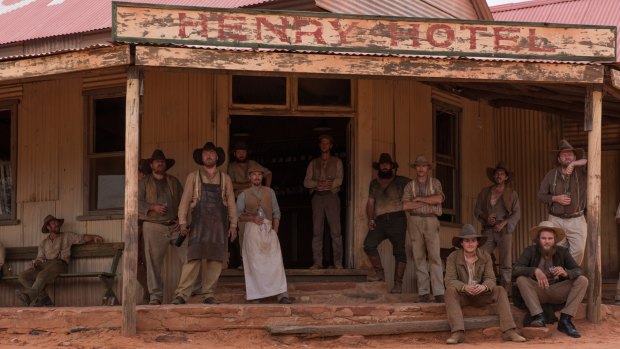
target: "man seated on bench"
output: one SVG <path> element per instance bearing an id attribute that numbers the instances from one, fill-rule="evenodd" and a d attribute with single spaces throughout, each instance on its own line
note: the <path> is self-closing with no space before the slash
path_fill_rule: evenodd
<path id="1" fill-rule="evenodd" d="M 5 249 L 2 243 L 0 243 L 0 279 L 2 278 L 3 272 L 3 268 L 5 261 Z"/>
<path id="2" fill-rule="evenodd" d="M 103 238 L 97 235 L 79 234 L 68 232 L 61 232 L 60 229 L 64 222 L 64 219 L 59 219 L 49 214 L 44 220 L 42 228 L 42 233 L 49 234 L 46 238 L 42 240 L 38 247 L 38 253 L 36 259 L 31 262 L 31 267 L 20 273 L 18 277 L 19 282 L 24 286 L 24 290 L 17 290 L 16 294 L 23 306 L 54 306 L 52 301 L 45 290 L 46 286 L 54 281 L 60 274 L 67 273 L 71 252 L 71 245 L 95 242 L 99 243 L 103 242 Z"/>

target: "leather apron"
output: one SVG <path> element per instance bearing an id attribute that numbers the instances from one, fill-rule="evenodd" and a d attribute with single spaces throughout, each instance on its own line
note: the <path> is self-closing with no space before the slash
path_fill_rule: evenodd
<path id="1" fill-rule="evenodd" d="M 199 176 L 201 183 L 201 191 L 200 198 L 193 210 L 192 215 L 192 221 L 188 244 L 187 260 L 204 259 L 222 261 L 226 260 L 227 256 L 228 242 L 228 229 L 229 225 L 227 208 L 224 206 L 222 198 L 222 188 L 220 184 L 207 184 L 203 182 L 201 176 Z"/>

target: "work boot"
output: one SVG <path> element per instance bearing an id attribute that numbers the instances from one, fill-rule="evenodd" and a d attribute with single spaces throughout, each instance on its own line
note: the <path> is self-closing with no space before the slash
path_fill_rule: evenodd
<path id="1" fill-rule="evenodd" d="M 20 306 L 27 307 L 29 306 L 31 302 L 30 297 L 26 293 L 21 290 L 17 289 L 15 292 L 17 299 L 19 300 Z"/>
<path id="2" fill-rule="evenodd" d="M 437 295 L 435 296 L 434 297 L 434 302 L 437 303 L 445 303 L 445 299 L 444 295 Z"/>
<path id="3" fill-rule="evenodd" d="M 446 340 L 446 343 L 449 344 L 454 344 L 463 343 L 465 338 L 464 331 L 460 330 L 462 331 L 458 331 L 452 332 L 451 336 Z"/>
<path id="4" fill-rule="evenodd" d="M 430 299 L 429 294 L 425 294 L 423 295 L 419 295 L 418 302 L 421 303 L 430 303 Z"/>
<path id="5" fill-rule="evenodd" d="M 378 281 L 384 281 L 385 279 L 384 269 L 383 269 L 380 256 L 368 256 L 373 268 L 375 272 L 375 274 L 371 276 L 367 276 L 367 281 L 373 282 Z"/>
<path id="6" fill-rule="evenodd" d="M 526 340 L 527 339 L 520 335 L 514 330 L 516 329 L 512 329 L 505 331 L 502 335 L 502 339 L 506 341 L 519 342 L 525 342 Z"/>
<path id="7" fill-rule="evenodd" d="M 557 326 L 558 331 L 563 332 L 570 336 L 574 338 L 580 338 L 581 334 L 577 331 L 574 325 L 571 320 L 572 316 L 562 313 L 561 314 L 558 324 L 558 328 Z"/>
<path id="8" fill-rule="evenodd" d="M 187 302 L 180 296 L 176 296 L 172 302 L 170 304 L 177 305 L 185 304 Z"/>
<path id="9" fill-rule="evenodd" d="M 394 272 L 394 285 L 390 293 L 402 293 L 402 287 L 403 279 L 406 267 L 406 262 L 397 262 Z"/>
<path id="10" fill-rule="evenodd" d="M 213 297 L 208 297 L 203 300 L 203 304 L 219 304 L 219 302 Z"/>
<path id="11" fill-rule="evenodd" d="M 50 297 L 47 295 L 40 295 L 40 296 L 35 299 L 35 300 L 31 302 L 30 306 L 33 307 L 37 307 L 54 306 L 54 304 Z"/>
<path id="12" fill-rule="evenodd" d="M 539 314 L 533 315 L 530 322 L 529 327 L 545 327 L 545 319 L 542 312 Z"/>

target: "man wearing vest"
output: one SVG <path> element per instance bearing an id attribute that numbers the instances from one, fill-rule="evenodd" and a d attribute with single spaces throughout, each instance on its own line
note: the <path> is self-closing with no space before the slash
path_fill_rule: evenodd
<path id="1" fill-rule="evenodd" d="M 480 248 L 491 256 L 497 246 L 499 258 L 501 275 L 501 284 L 507 291 L 511 291 L 512 261 L 512 249 L 513 233 L 517 224 L 520 219 L 520 212 L 519 199 L 517 194 L 508 184 L 512 178 L 512 174 L 506 167 L 503 162 L 500 161 L 495 168 L 486 168 L 487 177 L 495 184 L 484 188 L 478 195 L 474 214 L 481 224 L 483 228 L 483 236 L 487 237 L 486 242 Z"/>
<path id="2" fill-rule="evenodd" d="M 162 150 L 156 148 L 150 158 L 145 161 L 149 163 L 151 173 L 145 175 L 139 183 L 138 196 L 139 213 L 142 223 L 142 233 L 144 241 L 148 291 L 150 295 L 149 305 L 158 305 L 162 303 L 163 296 L 162 265 L 171 240 L 175 239 L 178 228 L 178 209 L 183 189 L 181 183 L 177 178 L 166 173 L 175 164 L 175 160 L 166 158 Z"/>
<path id="3" fill-rule="evenodd" d="M 232 241 L 236 238 L 237 222 L 237 212 L 231 178 L 217 169 L 221 165 L 225 162 L 225 154 L 223 149 L 215 146 L 212 142 L 208 142 L 201 148 L 194 149 L 193 160 L 202 167 L 188 174 L 179 209 L 179 221 L 182 236 L 187 236 L 187 260 L 183 266 L 178 286 L 172 304 L 185 304 L 191 295 L 192 286 L 198 275 L 202 264 L 203 271 L 202 290 L 204 297 L 203 304 L 217 304 L 214 294 L 214 289 L 222 270 L 223 262 L 227 259 L 228 239 Z M 188 226 L 188 214 L 191 214 L 191 225 Z"/>
<path id="4" fill-rule="evenodd" d="M 242 245 L 242 252 L 245 257 L 244 273 L 246 290 L 246 299 L 259 303 L 261 298 L 276 296 L 280 304 L 290 304 L 291 302 L 288 296 L 286 278 L 278 236 L 279 226 L 281 214 L 275 193 L 272 189 L 262 185 L 263 175 L 266 170 L 257 164 L 249 166 L 247 173 L 251 181 L 251 187 L 243 191 L 237 198 L 237 210 L 240 214 L 239 221 L 245 223 L 246 237 Z"/>
<path id="5" fill-rule="evenodd" d="M 416 178 L 409 182 L 403 192 L 403 210 L 409 211 L 408 224 L 409 235 L 412 243 L 416 271 L 419 302 L 430 302 L 431 286 L 435 302 L 444 303 L 444 288 L 442 264 L 440 254 L 439 221 L 437 217 L 442 215 L 442 203 L 445 199 L 440 181 L 430 176 L 428 172 L 434 166 L 423 155 L 419 155 L 411 166 L 416 170 Z"/>
<path id="6" fill-rule="evenodd" d="M 321 135 L 319 138 L 319 146 L 321 153 L 320 157 L 312 160 L 307 168 L 306 175 L 304 181 L 304 186 L 309 189 L 312 195 L 313 225 L 313 238 L 312 242 L 313 258 L 314 262 L 310 269 L 319 269 L 323 267 L 323 244 L 324 222 L 325 218 L 327 218 L 331 236 L 333 253 L 334 267 L 337 269 L 343 269 L 343 252 L 340 217 L 340 200 L 338 195 L 343 179 L 343 168 L 342 161 L 338 158 L 331 155 L 331 151 L 334 141 L 332 136 L 328 135 Z"/>
<path id="7" fill-rule="evenodd" d="M 583 158 L 584 150 L 580 148 L 573 148 L 566 140 L 562 140 L 557 150 L 552 152 L 554 160 L 556 159 L 559 165 L 547 173 L 542 182 L 538 194 L 538 200 L 548 205 L 549 212 L 548 221 L 554 222 L 566 232 L 565 239 L 556 243 L 560 246 L 568 248 L 572 257 L 580 265 L 583 259 L 586 244 L 587 232 L 587 225 L 584 214 L 586 204 L 587 174 L 587 159 Z"/>

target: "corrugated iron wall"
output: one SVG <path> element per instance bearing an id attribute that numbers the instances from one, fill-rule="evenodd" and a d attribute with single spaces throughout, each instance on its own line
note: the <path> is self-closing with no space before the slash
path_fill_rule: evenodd
<path id="1" fill-rule="evenodd" d="M 354 1 L 332 0 L 316 0 L 317 5 L 331 12 L 338 13 L 391 16 L 419 17 L 426 18 L 448 18 L 471 19 L 478 19 L 478 16 L 470 0 L 453 0 L 449 2 L 444 2 L 425 0 L 412 1 L 404 0 L 394 0 L 390 1 L 376 0 L 360 0 Z"/>
<path id="2" fill-rule="evenodd" d="M 561 130 L 559 119 L 549 114 L 530 110 L 511 108 L 496 108 L 494 112 L 494 121 L 495 145 L 497 149 L 497 160 L 504 160 L 506 165 L 514 174 L 511 184 L 519 196 L 522 213 L 521 219 L 515 232 L 513 247 L 513 258 L 516 259 L 525 248 L 531 244 L 527 236 L 528 229 L 546 219 L 547 215 L 545 206 L 537 200 L 537 194 L 542 178 L 554 165 L 550 151 L 556 149 Z"/>

